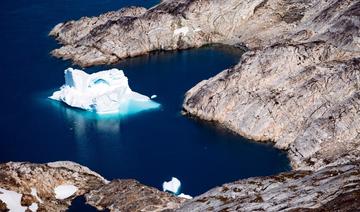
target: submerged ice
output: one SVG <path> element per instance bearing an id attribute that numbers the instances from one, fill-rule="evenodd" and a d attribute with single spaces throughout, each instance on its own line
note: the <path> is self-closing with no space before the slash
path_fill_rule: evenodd
<path id="1" fill-rule="evenodd" d="M 88 74 L 81 70 L 80 70 L 70 68 L 65 70 L 65 84 L 61 87 L 59 91 L 54 92 L 49 98 L 63 102 L 70 106 L 96 112 L 101 114 L 108 113 L 123 113 L 125 114 L 138 112 L 144 110 L 156 108 L 160 106 L 159 104 L 153 101 L 148 97 L 131 90 L 128 84 L 128 79 L 121 70 L 115 69 L 97 72 L 98 73 Z"/>

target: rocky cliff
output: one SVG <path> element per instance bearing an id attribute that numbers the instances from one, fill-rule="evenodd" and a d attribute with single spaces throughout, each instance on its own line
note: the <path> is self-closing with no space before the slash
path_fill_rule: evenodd
<path id="1" fill-rule="evenodd" d="M 191 200 L 186 200 L 141 184 L 134 180 L 114 180 L 109 182 L 96 173 L 78 164 L 70 162 L 58 162 L 45 164 L 13 163 L 0 164 L 0 188 L 20 194 L 19 202 L 25 209 L 36 203 L 37 207 L 32 211 L 65 211 L 75 197 L 85 195 L 87 203 L 100 210 L 107 209 L 111 211 L 209 211 L 332 211 L 355 211 L 360 208 L 360 161 L 343 164 L 327 166 L 316 171 L 299 170 L 280 174 L 275 176 L 251 178 L 226 184 L 213 189 Z M 57 199 L 54 190 L 58 185 L 69 184 L 77 186 L 78 191 L 64 200 Z M 3 202 L 4 196 L 0 189 L 0 211 L 7 211 L 8 207 L 7 203 Z"/>
<path id="2" fill-rule="evenodd" d="M 85 195 L 87 203 L 101 210 L 106 209 L 113 211 L 159 211 L 175 209 L 179 207 L 186 199 L 176 197 L 168 193 L 160 191 L 154 188 L 143 185 L 134 180 L 116 180 L 109 182 L 98 174 L 81 165 L 71 162 L 57 162 L 44 164 L 22 163 L 11 162 L 4 164 L 0 164 L 0 207 L 0 211 L 6 211 L 17 202 L 13 196 L 7 204 L 5 200 L 10 198 L 11 192 L 16 192 L 19 196 L 18 208 L 22 207 L 23 211 L 27 210 L 34 211 L 66 211 L 76 197 Z M 63 185 L 72 185 L 78 189 L 75 193 L 63 199 L 56 196 L 56 187 Z M 35 204 L 34 208 L 29 207 Z M 6 193 L 1 189 L 6 189 Z"/>
<path id="3" fill-rule="evenodd" d="M 360 103 L 359 83 L 360 57 L 360 2 L 354 0 L 177 0 L 164 0 L 158 5 L 149 9 L 131 7 L 97 17 L 84 18 L 59 24 L 50 33 L 64 46 L 51 52 L 54 56 L 71 60 L 82 66 L 114 63 L 124 58 L 145 54 L 151 51 L 193 48 L 212 43 L 220 43 L 245 47 L 250 50 L 243 55 L 239 64 L 223 71 L 210 79 L 202 81 L 186 93 L 183 107 L 184 113 L 201 119 L 218 123 L 241 135 L 258 141 L 271 142 L 277 147 L 287 151 L 295 172 L 270 178 L 262 178 L 230 184 L 226 187 L 241 188 L 241 192 L 225 191 L 215 189 L 184 205 L 184 209 L 236 210 L 241 208 L 271 210 L 286 209 L 276 207 L 282 202 L 290 202 L 288 209 L 315 208 L 319 210 L 336 209 L 338 203 L 355 208 L 359 206 L 346 203 L 359 200 L 359 174 L 349 174 L 341 167 L 348 167 L 351 173 L 359 173 L 360 147 L 359 137 L 360 121 L 359 107 Z M 332 179 L 336 186 L 340 181 L 348 184 L 343 184 L 326 197 L 326 190 L 321 179 Z M 274 180 L 275 177 L 276 187 L 270 190 L 255 182 Z M 288 195 L 292 188 L 297 188 L 306 182 L 307 186 Z M 339 174 L 345 178 L 338 181 L 329 175 Z M 310 194 L 311 198 L 300 198 L 302 193 Z M 250 192 L 257 191 L 248 197 L 244 197 Z M 357 188 L 350 191 L 346 188 Z"/>

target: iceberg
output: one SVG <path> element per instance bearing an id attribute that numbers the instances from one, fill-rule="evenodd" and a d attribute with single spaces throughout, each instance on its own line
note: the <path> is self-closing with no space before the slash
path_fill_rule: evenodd
<path id="1" fill-rule="evenodd" d="M 61 87 L 59 91 L 55 91 L 49 98 L 55 100 L 63 102 L 70 106 L 102 114 L 125 113 L 125 114 L 138 112 L 144 110 L 157 108 L 161 105 L 153 101 L 148 97 L 131 90 L 128 84 L 128 79 L 124 74 L 122 70 L 114 69 L 106 70 L 91 74 L 87 74 L 85 71 L 69 68 L 64 71 L 65 77 L 65 84 Z"/>
<path id="2" fill-rule="evenodd" d="M 163 184 L 163 191 L 167 191 L 170 192 L 179 197 L 187 199 L 192 199 L 193 197 L 189 195 L 183 193 L 179 194 L 180 192 L 181 182 L 176 177 L 172 177 L 171 181 L 165 181 Z"/>
<path id="3" fill-rule="evenodd" d="M 163 191 L 167 191 L 171 192 L 175 194 L 178 194 L 179 192 L 180 186 L 181 188 L 181 183 L 177 178 L 173 177 L 172 177 L 171 181 L 165 181 L 163 184 Z"/>

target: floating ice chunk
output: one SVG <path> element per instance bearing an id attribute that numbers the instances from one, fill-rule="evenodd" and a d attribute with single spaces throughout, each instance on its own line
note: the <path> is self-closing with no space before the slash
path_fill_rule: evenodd
<path id="1" fill-rule="evenodd" d="M 73 107 L 80 108 L 85 110 L 92 111 L 103 114 L 106 113 L 116 113 L 121 112 L 126 113 L 130 110 L 133 112 L 132 108 L 135 104 L 136 112 L 143 110 L 156 108 L 160 106 L 158 103 L 152 101 L 149 97 L 132 91 L 128 84 L 128 79 L 121 70 L 115 69 L 88 74 L 81 70 L 80 70 L 70 68 L 65 71 L 65 85 L 62 86 L 59 91 L 54 92 L 49 98 L 59 101 L 61 101 Z"/>
<path id="2" fill-rule="evenodd" d="M 5 203 L 7 207 L 10 211 L 19 212 L 25 211 L 28 208 L 26 207 L 21 206 L 21 202 L 22 194 L 20 194 L 16 192 L 7 190 L 0 188 L 0 200 Z"/>
<path id="3" fill-rule="evenodd" d="M 182 193 L 176 196 L 187 199 L 193 199 L 193 197 L 189 195 Z"/>
<path id="4" fill-rule="evenodd" d="M 163 184 L 163 191 L 168 191 L 173 193 L 176 194 L 178 193 L 181 186 L 181 182 L 177 179 L 178 178 L 172 177 L 171 181 L 165 181 Z"/>
<path id="5" fill-rule="evenodd" d="M 186 36 L 189 31 L 189 27 L 182 27 L 174 30 L 174 35 L 181 35 Z"/>
<path id="6" fill-rule="evenodd" d="M 152 99 L 157 98 L 157 95 L 152 95 L 150 98 Z"/>
<path id="7" fill-rule="evenodd" d="M 56 199 L 63 200 L 70 197 L 71 196 L 75 194 L 78 189 L 76 186 L 68 184 L 64 184 L 64 185 L 57 186 L 54 190 L 55 196 Z"/>

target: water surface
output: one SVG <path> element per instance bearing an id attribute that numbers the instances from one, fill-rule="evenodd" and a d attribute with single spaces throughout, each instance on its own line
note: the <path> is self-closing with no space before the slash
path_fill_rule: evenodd
<path id="1" fill-rule="evenodd" d="M 141 5 L 149 7 L 158 1 L 130 0 L 126 1 L 114 0 L 38 0 L 30 1 L 20 0 L 14 1 L 6 0 L 0 2 L 0 40 L 3 41 L 0 53 L 0 71 L 1 75 L 0 92 L 1 97 L 0 148 L 0 162 L 17 161 L 44 162 L 63 160 L 70 160 L 85 165 L 109 179 L 120 178 L 134 178 L 145 184 L 161 189 L 162 182 L 175 176 L 183 182 L 182 192 L 192 195 L 197 195 L 217 185 L 235 180 L 249 177 L 275 174 L 289 169 L 287 156 L 271 146 L 252 142 L 209 124 L 182 116 L 180 112 L 184 93 L 198 82 L 214 75 L 226 68 L 237 63 L 241 55 L 241 51 L 234 51 L 228 48 L 210 46 L 190 51 L 160 52 L 125 60 L 114 66 L 124 70 L 129 79 L 130 87 L 135 91 L 149 96 L 157 94 L 156 101 L 162 104 L 161 110 L 150 111 L 127 117 L 112 117 L 100 118 L 82 111 L 70 108 L 45 98 L 64 83 L 63 72 L 71 63 L 50 57 L 49 52 L 58 46 L 47 34 L 53 26 L 59 22 L 83 16 L 90 16 L 129 5 Z M 101 69 L 101 66 L 85 70 L 90 73 Z"/>

